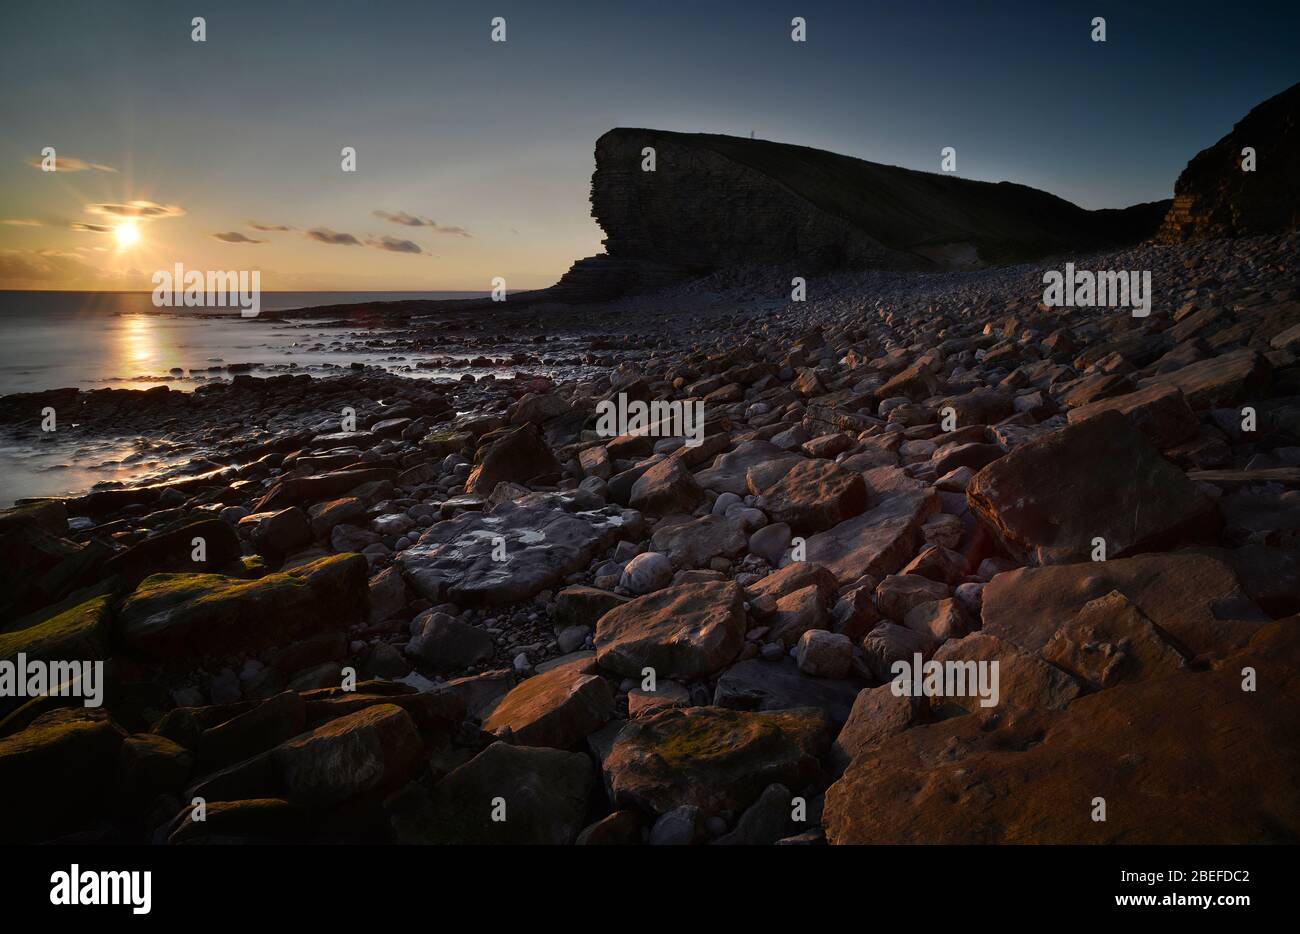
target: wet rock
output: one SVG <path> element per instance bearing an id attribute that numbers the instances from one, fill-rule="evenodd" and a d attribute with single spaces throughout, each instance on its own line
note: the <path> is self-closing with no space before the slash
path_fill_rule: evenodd
<path id="1" fill-rule="evenodd" d="M 779 660 L 769 661 L 757 659 L 739 662 L 726 670 L 718 679 L 713 698 L 713 705 L 739 710 L 766 711 L 811 707 L 820 709 L 832 724 L 842 723 L 848 715 L 859 688 L 853 681 L 811 677 L 801 672 L 796 661 L 783 653 Z"/>

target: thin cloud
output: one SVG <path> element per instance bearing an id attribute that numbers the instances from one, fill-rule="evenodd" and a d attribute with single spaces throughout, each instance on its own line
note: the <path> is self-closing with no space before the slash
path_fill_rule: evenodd
<path id="1" fill-rule="evenodd" d="M 143 200 L 136 200 L 124 204 L 118 203 L 90 204 L 86 206 L 86 211 L 91 214 L 148 219 L 156 219 L 181 216 L 186 213 L 181 207 L 174 205 L 165 205 Z"/>
<path id="2" fill-rule="evenodd" d="M 36 227 L 43 226 L 42 222 L 34 219 L 6 219 L 0 220 L 0 224 L 11 226 L 26 227 Z"/>
<path id="3" fill-rule="evenodd" d="M 421 247 L 413 241 L 383 236 L 378 239 L 367 239 L 366 244 L 376 248 L 392 252 L 414 254 L 421 254 L 423 251 Z"/>
<path id="4" fill-rule="evenodd" d="M 252 229 L 263 232 L 287 232 L 296 229 L 290 226 L 279 224 L 265 224 L 253 221 L 249 221 L 248 226 Z"/>
<path id="5" fill-rule="evenodd" d="M 376 210 L 372 212 L 374 216 L 404 226 L 427 228 L 437 233 L 471 238 L 472 234 L 467 229 L 457 226 L 446 226 L 440 225 L 433 220 L 404 212 L 389 212 L 381 210 Z"/>
<path id="6" fill-rule="evenodd" d="M 308 230 L 305 235 L 309 239 L 328 244 L 339 245 L 363 245 L 356 237 L 349 233 L 336 232 L 324 227 L 319 227 Z"/>
<path id="7" fill-rule="evenodd" d="M 211 234 L 212 237 L 220 241 L 230 243 L 261 244 L 269 241 L 251 238 L 240 232 L 236 231 L 229 232 L 220 232 Z"/>
<path id="8" fill-rule="evenodd" d="M 112 173 L 118 173 L 117 169 L 107 165 L 90 162 L 74 157 L 56 155 L 54 162 L 54 171 L 63 172 L 75 172 L 91 170 Z M 45 171 L 44 160 L 40 159 L 29 160 L 27 164 Z"/>
<path id="9" fill-rule="evenodd" d="M 112 226 L 93 224 L 89 224 L 78 222 L 74 222 L 70 225 L 72 230 L 84 232 L 101 233 L 107 233 L 112 232 L 116 229 Z"/>

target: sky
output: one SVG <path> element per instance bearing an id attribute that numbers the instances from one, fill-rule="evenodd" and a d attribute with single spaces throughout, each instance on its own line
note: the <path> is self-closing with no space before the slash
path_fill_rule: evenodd
<path id="1" fill-rule="evenodd" d="M 551 285 L 576 259 L 602 251 L 588 201 L 595 139 L 616 125 L 754 136 L 935 172 L 944 146 L 957 149 L 957 175 L 989 181 L 1011 180 L 1046 190 L 1091 209 L 1168 198 L 1179 171 L 1196 152 L 1218 140 L 1253 106 L 1300 80 L 1300 3 L 1134 3 L 810 2 L 806 0 L 537 2 L 337 2 L 63 0 L 0 6 L 0 289 L 149 289 L 156 269 L 258 269 L 264 290 L 488 290 L 499 275 L 511 290 Z M 506 42 L 491 42 L 491 19 L 505 17 Z M 791 19 L 806 20 L 807 42 L 791 42 Z M 54 147 L 59 170 L 40 170 L 44 147 Z M 206 42 L 192 41 L 192 17 L 205 17 Z M 1095 16 L 1106 18 L 1106 42 L 1090 39 Z M 340 168 L 345 145 L 356 149 L 356 172 Z"/>

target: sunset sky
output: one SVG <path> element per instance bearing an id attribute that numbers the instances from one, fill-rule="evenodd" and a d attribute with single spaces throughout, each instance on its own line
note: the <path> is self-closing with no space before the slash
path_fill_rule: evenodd
<path id="1" fill-rule="evenodd" d="M 727 133 L 808 145 L 886 163 L 936 171 L 941 147 L 957 147 L 959 175 L 986 180 L 1010 179 L 1047 190 L 1093 209 L 1169 197 L 1175 177 L 1191 156 L 1227 132 L 1251 107 L 1296 81 L 1300 26 L 1295 3 L 1248 5 L 1223 20 L 1217 4 L 1044 4 L 1002 4 L 996 13 L 972 3 L 662 2 L 229 2 L 60 2 L 3 5 L 0 31 L 0 289 L 147 289 L 156 268 L 259 269 L 267 290 L 487 290 L 498 275 L 513 289 L 548 286 L 577 259 L 602 249 L 588 199 L 594 140 L 615 125 Z M 790 17 L 807 18 L 808 43 L 790 42 Z M 1090 20 L 1107 16 L 1107 43 L 1089 41 Z M 489 41 L 491 17 L 507 18 L 507 43 Z M 191 17 L 206 16 L 207 42 L 191 42 Z M 343 146 L 358 150 L 356 174 L 339 169 Z M 40 171 L 41 149 L 57 150 L 60 171 Z"/>

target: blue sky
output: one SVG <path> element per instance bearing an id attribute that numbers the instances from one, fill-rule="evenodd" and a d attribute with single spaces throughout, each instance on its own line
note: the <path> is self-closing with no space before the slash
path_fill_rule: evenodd
<path id="1" fill-rule="evenodd" d="M 1254 105 L 1299 80 L 1300 4 L 1254 4 L 1011 3 L 625 2 L 140 2 L 63 2 L 5 6 L 0 14 L 0 219 L 22 223 L 0 224 L 0 287 L 138 287 L 138 275 L 177 261 L 206 268 L 261 267 L 268 288 L 483 289 L 494 274 L 523 289 L 553 282 L 573 260 L 601 249 L 587 201 L 594 140 L 612 126 L 638 126 L 759 136 L 932 171 L 944 146 L 957 147 L 959 175 L 1038 186 L 1091 209 L 1168 197 L 1177 174 L 1195 152 L 1217 140 Z M 86 207 L 142 201 L 179 208 L 184 214 L 140 222 L 140 245 L 125 249 L 112 234 L 71 228 L 104 219 Z M 29 164 L 43 148 L 113 169 L 44 173 Z M 358 173 L 339 171 L 339 149 L 348 144 L 358 149 Z M 488 41 L 492 16 L 507 18 L 508 42 Z M 375 211 L 425 218 L 438 226 L 393 224 Z M 207 42 L 190 41 L 192 15 L 207 17 Z M 807 19 L 808 42 L 789 41 L 793 16 Z M 1107 43 L 1089 40 L 1093 16 L 1107 18 Z M 309 230 L 350 234 L 355 243 L 324 242 Z M 257 232 L 249 222 L 293 229 Z"/>

